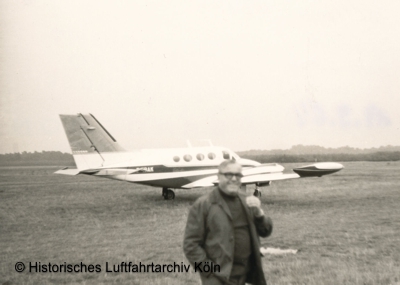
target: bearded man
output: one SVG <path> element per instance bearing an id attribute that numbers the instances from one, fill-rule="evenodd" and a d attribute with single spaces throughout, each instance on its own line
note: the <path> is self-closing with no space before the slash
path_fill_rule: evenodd
<path id="1" fill-rule="evenodd" d="M 268 237 L 272 231 L 272 222 L 270 218 L 265 216 L 259 199 L 254 196 L 246 196 L 241 190 L 242 166 L 233 160 L 226 160 L 220 164 L 218 176 L 219 184 L 213 191 L 206 195 L 201 197 L 191 206 L 186 225 L 183 245 L 184 253 L 189 261 L 199 273 L 203 285 L 216 285 L 233 284 L 242 285 L 248 283 L 255 285 L 265 285 L 266 282 L 262 268 L 259 237 Z M 216 268 L 220 270 L 212 270 Z"/>

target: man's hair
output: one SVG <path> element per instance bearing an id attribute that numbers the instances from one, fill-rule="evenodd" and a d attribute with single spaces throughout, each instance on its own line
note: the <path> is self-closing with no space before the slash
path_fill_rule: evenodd
<path id="1" fill-rule="evenodd" d="M 219 172 L 220 172 L 224 169 L 229 165 L 233 164 L 237 164 L 239 163 L 235 160 L 231 159 L 229 160 L 225 160 L 220 164 L 218 168 Z"/>

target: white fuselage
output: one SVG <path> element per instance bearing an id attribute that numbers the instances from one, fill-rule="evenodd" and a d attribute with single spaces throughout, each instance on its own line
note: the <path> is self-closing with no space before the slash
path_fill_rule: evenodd
<path id="1" fill-rule="evenodd" d="M 254 172 L 260 164 L 258 162 L 241 158 L 232 151 L 226 148 L 213 146 L 208 147 L 196 147 L 161 149 L 146 149 L 129 152 L 113 152 L 74 154 L 75 163 L 80 166 L 79 172 L 98 176 L 159 187 L 176 188 L 194 188 L 197 186 L 191 182 L 206 178 L 210 187 L 217 178 L 218 166 L 223 160 L 232 159 L 238 161 L 245 169 L 251 166 Z M 205 181 L 202 181 L 201 186 L 197 187 L 203 187 Z M 283 170 L 282 166 L 279 170 Z"/>

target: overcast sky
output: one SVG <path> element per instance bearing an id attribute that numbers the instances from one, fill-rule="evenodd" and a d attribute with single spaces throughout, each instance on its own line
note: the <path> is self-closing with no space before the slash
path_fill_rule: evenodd
<path id="1" fill-rule="evenodd" d="M 213 143 L 236 150 L 289 148 L 297 144 L 333 147 L 347 146 L 365 148 L 400 144 L 400 2 L 362 0 L 324 1 L 108 1 L 0 0 L 0 153 L 19 151 L 70 151 L 58 114 L 92 113 L 125 148 L 184 147 L 188 139 L 198 146 L 201 139 L 211 139 Z"/>

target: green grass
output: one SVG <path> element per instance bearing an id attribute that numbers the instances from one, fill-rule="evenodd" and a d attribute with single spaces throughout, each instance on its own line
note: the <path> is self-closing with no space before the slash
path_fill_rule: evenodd
<path id="1" fill-rule="evenodd" d="M 0 172 L 0 284 L 199 284 L 199 278 L 194 272 L 184 273 L 105 273 L 105 264 L 116 265 L 122 262 L 170 264 L 175 262 L 189 264 L 182 253 L 182 239 L 189 206 L 200 196 L 211 189 L 195 190 L 176 190 L 176 200 L 166 201 L 162 199 L 160 189 L 86 176 L 66 176 L 51 174 L 57 169 L 46 167 L 1 167 Z M 269 284 L 400 284 L 400 162 L 355 162 L 345 164 L 345 169 L 339 173 L 321 178 L 297 179 L 277 182 L 263 189 L 262 203 L 264 211 L 274 220 L 274 231 L 271 237 L 262 240 L 262 246 L 299 249 L 296 255 L 268 255 L 263 258 L 263 268 Z M 101 264 L 102 273 L 29 273 L 27 268 L 23 273 L 15 273 L 14 266 L 18 261 L 60 264 Z M 300 164 L 284 164 L 289 169 Z"/>

